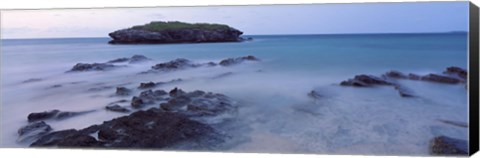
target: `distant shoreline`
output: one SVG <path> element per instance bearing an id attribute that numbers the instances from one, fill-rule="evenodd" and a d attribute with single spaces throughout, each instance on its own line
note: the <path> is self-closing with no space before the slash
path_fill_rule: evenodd
<path id="1" fill-rule="evenodd" d="M 284 36 L 353 36 L 357 35 L 359 36 L 370 35 L 374 36 L 387 35 L 434 35 L 455 34 L 468 34 L 468 31 L 451 31 L 447 32 L 426 32 L 398 33 L 341 33 L 319 34 L 246 34 L 241 36 L 244 37 L 248 37 L 255 36 L 259 37 Z M 62 37 L 40 38 L 10 38 L 0 39 L 1 40 L 47 40 L 66 39 L 104 39 L 102 38 L 110 39 L 110 37 L 106 36 L 102 37 Z"/>

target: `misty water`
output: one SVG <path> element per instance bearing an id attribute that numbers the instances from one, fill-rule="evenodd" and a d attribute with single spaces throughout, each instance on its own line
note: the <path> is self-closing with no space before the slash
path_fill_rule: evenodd
<path id="1" fill-rule="evenodd" d="M 130 100 L 132 96 L 123 97 L 115 96 L 115 88 L 92 92 L 91 88 L 124 86 L 133 90 L 142 82 L 164 82 L 180 78 L 185 81 L 166 85 L 156 88 L 168 91 L 175 87 L 188 91 L 199 90 L 225 94 L 239 105 L 237 120 L 219 130 L 225 130 L 233 136 L 221 151 L 240 152 L 347 154 L 414 155 L 428 155 L 428 143 L 433 137 L 441 135 L 468 140 L 468 129 L 444 123 L 438 120 L 467 122 L 468 105 L 465 84 L 453 85 L 419 81 L 399 80 L 400 84 L 414 91 L 419 97 L 403 99 L 393 87 L 385 86 L 362 88 L 339 86 L 340 82 L 361 74 L 380 75 L 391 70 L 424 75 L 430 73 L 441 73 L 449 66 L 467 67 L 467 33 L 447 34 L 309 35 L 269 36 L 250 36 L 255 40 L 237 43 L 178 44 L 152 45 L 108 45 L 108 38 L 2 40 L 1 53 L 1 147 L 28 147 L 30 142 L 18 142 L 17 130 L 28 123 L 27 114 L 57 109 L 63 111 L 95 111 L 83 115 L 63 120 L 46 120 L 55 131 L 72 128 L 79 129 L 128 114 L 113 112 L 104 109 L 107 104 L 122 99 Z M 229 67 L 205 67 L 161 73 L 138 75 L 155 64 L 179 58 L 184 58 L 200 63 L 211 61 L 218 62 L 222 59 L 252 55 L 262 60 L 258 62 L 247 62 Z M 129 57 L 136 54 L 143 55 L 154 60 L 137 64 L 119 64 L 127 67 L 106 71 L 64 73 L 77 63 L 105 62 L 116 58 Z M 314 89 L 322 96 L 318 100 L 306 95 Z M 21 83 L 32 78 L 43 79 L 37 82 Z M 228 72 L 233 74 L 220 78 L 214 77 Z"/>

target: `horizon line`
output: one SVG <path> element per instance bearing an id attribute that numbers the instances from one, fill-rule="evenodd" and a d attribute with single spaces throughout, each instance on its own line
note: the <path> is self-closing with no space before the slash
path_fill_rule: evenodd
<path id="1" fill-rule="evenodd" d="M 309 35 L 383 35 L 388 34 L 392 35 L 405 34 L 453 34 L 464 33 L 468 33 L 468 31 L 447 31 L 443 32 L 391 32 L 363 33 L 322 33 L 302 34 L 245 34 L 240 36 L 287 36 L 304 35 L 302 36 Z M 38 39 L 71 39 L 92 38 L 112 38 L 108 36 L 91 36 L 89 37 L 50 37 L 30 38 L 0 38 L 0 40 L 24 40 L 33 39 L 31 40 Z"/>

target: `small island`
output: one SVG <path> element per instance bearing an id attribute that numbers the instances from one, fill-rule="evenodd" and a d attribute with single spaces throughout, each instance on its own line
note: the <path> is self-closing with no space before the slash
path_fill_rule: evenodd
<path id="1" fill-rule="evenodd" d="M 219 24 L 197 23 L 192 24 L 183 22 L 173 21 L 169 22 L 155 21 L 144 25 L 134 26 L 130 28 L 114 31 L 108 35 L 113 39 L 108 43 L 113 44 L 155 44 L 178 43 L 198 43 L 221 42 L 239 42 L 244 40 L 241 36 L 243 32 L 224 24 Z"/>

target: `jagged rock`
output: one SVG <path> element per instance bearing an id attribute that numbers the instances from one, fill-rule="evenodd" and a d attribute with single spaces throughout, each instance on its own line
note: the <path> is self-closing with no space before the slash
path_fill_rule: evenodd
<path id="1" fill-rule="evenodd" d="M 434 74 L 427 74 L 429 75 L 422 76 L 420 79 L 424 81 L 428 81 L 441 83 L 452 84 L 464 83 L 465 81 L 452 77 L 440 75 Z"/>
<path id="2" fill-rule="evenodd" d="M 446 70 L 442 73 L 446 74 L 450 74 L 455 75 L 465 80 L 466 80 L 468 72 L 465 69 L 458 67 L 453 66 L 451 67 L 446 68 Z"/>
<path id="3" fill-rule="evenodd" d="M 114 105 L 112 105 L 106 106 L 106 109 L 111 111 L 120 112 L 124 112 L 122 113 L 129 112 L 131 111 L 126 108 L 116 104 Z"/>
<path id="4" fill-rule="evenodd" d="M 94 111 L 94 110 L 78 112 L 62 112 L 58 110 L 53 110 L 49 111 L 42 112 L 36 113 L 30 113 L 27 118 L 28 118 L 28 121 L 31 122 L 43 120 L 50 119 L 58 119 L 56 120 L 64 119 L 79 115 L 89 113 Z"/>
<path id="5" fill-rule="evenodd" d="M 144 103 L 142 99 L 138 97 L 134 96 L 132 99 L 131 104 L 131 106 L 135 108 L 139 108 L 143 106 Z"/>
<path id="6" fill-rule="evenodd" d="M 166 103 L 161 104 L 160 107 L 161 109 L 169 111 L 176 110 L 177 110 L 185 106 L 192 101 L 191 100 L 189 97 L 183 95 L 181 96 L 180 96 L 172 98 Z"/>
<path id="7" fill-rule="evenodd" d="M 224 136 L 208 125 L 190 119 L 185 115 L 176 113 L 164 112 L 156 108 L 152 108 L 146 111 L 138 111 L 126 116 L 107 121 L 100 125 L 96 125 L 80 130 L 65 130 L 51 133 L 42 137 L 30 146 L 47 146 L 70 147 L 90 147 L 113 148 L 138 148 L 142 149 L 153 148 L 160 149 L 167 148 L 171 149 L 176 147 L 175 145 L 182 142 L 187 141 L 192 145 L 190 149 L 205 149 L 216 145 L 223 142 Z M 89 135 L 98 131 L 98 141 Z"/>
<path id="8" fill-rule="evenodd" d="M 161 96 L 169 94 L 165 91 L 163 90 L 162 90 L 156 90 L 153 92 L 155 96 Z"/>
<path id="9" fill-rule="evenodd" d="M 140 86 L 137 88 L 142 89 L 152 88 L 156 86 L 157 85 L 153 82 L 149 82 L 145 83 L 140 83 Z"/>
<path id="10" fill-rule="evenodd" d="M 117 87 L 116 90 L 116 94 L 119 95 L 123 96 L 128 95 L 130 95 L 131 91 L 130 89 L 123 87 Z"/>
<path id="11" fill-rule="evenodd" d="M 36 122 L 32 122 L 25 126 L 21 127 L 18 131 L 19 136 L 18 141 L 20 142 L 29 141 L 37 138 L 51 131 L 52 131 L 52 129 L 49 125 L 42 121 L 38 121 Z"/>
<path id="12" fill-rule="evenodd" d="M 190 61 L 186 59 L 182 58 L 177 58 L 177 59 L 167 62 L 157 64 L 151 67 L 153 70 L 162 71 L 172 71 L 187 68 L 197 67 L 200 65 L 194 64 Z"/>
<path id="13" fill-rule="evenodd" d="M 345 86 L 364 87 L 366 87 L 376 85 L 392 85 L 392 83 L 378 77 L 369 75 L 357 75 L 352 79 L 346 80 L 348 81 L 342 81 L 340 84 L 340 85 Z"/>
<path id="14" fill-rule="evenodd" d="M 137 63 L 146 61 L 150 60 L 152 60 L 142 55 L 133 55 L 130 59 L 129 63 Z"/>
<path id="15" fill-rule="evenodd" d="M 90 71 L 103 71 L 112 69 L 117 66 L 114 66 L 116 65 L 105 63 L 95 63 L 91 64 L 85 63 L 78 63 L 69 71 L 67 72 L 73 72 Z"/>
<path id="16" fill-rule="evenodd" d="M 113 60 L 111 60 L 106 63 L 117 63 L 126 62 L 130 60 L 130 58 L 124 58 L 126 57 L 122 58 L 118 58 Z"/>
<path id="17" fill-rule="evenodd" d="M 432 155 L 468 155 L 468 143 L 467 141 L 458 139 L 452 138 L 445 136 L 438 136 L 434 138 L 433 138 L 430 143 L 430 151 Z"/>
<path id="18" fill-rule="evenodd" d="M 390 71 L 384 74 L 383 76 L 386 77 L 390 78 L 403 79 L 407 79 L 408 77 L 408 76 L 398 71 L 393 70 L 391 71 Z"/>
<path id="19" fill-rule="evenodd" d="M 176 97 L 181 96 L 186 94 L 186 92 L 185 92 L 181 89 L 179 89 L 176 87 L 170 91 L 169 94 L 171 97 Z"/>
<path id="20" fill-rule="evenodd" d="M 118 30 L 108 34 L 113 39 L 108 43 L 113 44 L 153 44 L 176 43 L 194 43 L 217 42 L 238 42 L 244 40 L 240 36 L 243 32 L 231 27 L 225 25 L 215 24 L 198 24 L 202 26 L 198 26 L 197 24 L 191 24 L 180 22 L 152 22 L 142 26 L 137 26 L 127 29 Z M 154 29 L 161 25 L 163 26 L 160 28 L 166 27 L 171 29 Z M 169 26 L 173 24 L 173 27 Z M 176 27 L 181 26 L 183 27 Z"/>
<path id="21" fill-rule="evenodd" d="M 235 58 L 231 58 L 225 59 L 221 61 L 220 61 L 219 65 L 224 66 L 229 66 L 233 65 L 238 64 L 244 61 L 258 61 L 259 59 L 253 56 L 249 55 L 249 56 Z"/>

